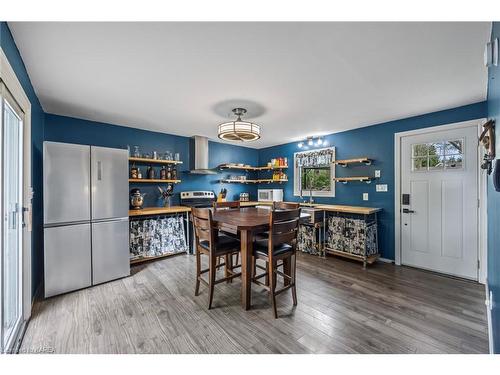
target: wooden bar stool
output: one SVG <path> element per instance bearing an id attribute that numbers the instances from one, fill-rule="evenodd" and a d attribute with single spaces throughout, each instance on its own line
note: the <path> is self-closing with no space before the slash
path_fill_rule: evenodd
<path id="1" fill-rule="evenodd" d="M 235 210 L 240 210 L 240 201 L 233 201 L 219 202 L 215 201 L 217 202 L 213 202 L 213 206 L 214 210 L 224 209 Z M 225 226 L 220 227 L 220 232 L 225 235 L 238 239 L 239 239 L 239 234 L 236 228 L 225 225 Z M 236 254 L 236 259 L 234 264 L 238 264 L 239 260 L 239 253 Z"/>
<path id="2" fill-rule="evenodd" d="M 299 203 L 291 202 L 273 202 L 273 209 L 276 210 L 292 210 L 297 209 L 301 206 L 300 205 Z"/>
<path id="3" fill-rule="evenodd" d="M 273 201 L 273 210 L 284 210 L 297 209 L 301 206 L 300 205 L 299 203 L 289 202 L 279 202 Z M 256 234 L 256 239 L 258 240 L 262 240 L 266 239 L 267 241 L 269 234 L 269 232 L 262 232 L 264 233 L 260 233 Z"/>
<path id="4" fill-rule="evenodd" d="M 254 269 L 253 281 L 269 290 L 273 309 L 274 317 L 278 318 L 276 302 L 276 296 L 281 293 L 289 289 L 292 289 L 293 306 L 297 306 L 296 283 L 296 242 L 300 217 L 300 207 L 299 209 L 276 211 L 271 211 L 269 237 L 267 240 L 259 240 L 255 241 L 253 247 L 254 251 L 253 255 Z M 276 291 L 278 275 L 283 277 L 284 283 L 284 287 Z M 256 264 L 258 259 L 266 261 L 266 267 L 261 266 Z M 256 268 L 265 270 L 265 272 L 259 275 L 256 274 Z M 266 283 L 261 283 L 259 279 L 266 276 Z M 279 266 L 283 266 L 283 272 L 277 270 Z M 277 263 L 282 260 L 281 264 Z"/>
<path id="5" fill-rule="evenodd" d="M 196 277 L 195 296 L 198 296 L 199 292 L 200 282 L 204 283 L 208 286 L 209 290 L 208 309 L 211 309 L 213 299 L 214 285 L 226 281 L 228 282 L 234 278 L 241 276 L 241 273 L 235 273 L 233 269 L 241 265 L 232 266 L 232 255 L 240 252 L 240 243 L 237 239 L 227 236 L 219 234 L 218 228 L 214 223 L 212 219 L 212 213 L 210 209 L 202 208 L 192 208 L 192 213 L 194 224 L 195 233 L 196 267 Z M 209 255 L 209 268 L 202 270 L 201 268 L 201 254 Z M 225 267 L 225 273 L 223 278 L 216 280 L 216 272 L 220 267 Z M 218 257 L 224 257 L 224 263 L 217 264 Z M 208 281 L 201 276 L 208 272 Z"/>

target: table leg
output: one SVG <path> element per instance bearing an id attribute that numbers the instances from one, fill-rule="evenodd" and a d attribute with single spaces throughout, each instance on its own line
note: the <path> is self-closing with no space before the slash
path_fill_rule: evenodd
<path id="1" fill-rule="evenodd" d="M 241 302 L 242 306 L 245 310 L 249 310 L 251 306 L 251 287 L 252 261 L 251 263 L 253 248 L 253 235 L 251 231 L 245 230 L 241 230 L 240 234 L 241 236 L 241 277 L 242 281 L 241 298 Z"/>

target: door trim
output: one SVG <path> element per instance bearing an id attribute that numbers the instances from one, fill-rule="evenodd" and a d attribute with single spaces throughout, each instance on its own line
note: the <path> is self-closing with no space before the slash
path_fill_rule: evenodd
<path id="1" fill-rule="evenodd" d="M 485 117 L 480 119 L 429 127 L 409 131 L 394 133 L 395 187 L 394 203 L 395 211 L 394 219 L 395 235 L 395 265 L 401 265 L 402 254 L 401 243 L 401 142 L 403 137 L 447 130 L 464 128 L 476 126 L 479 134 L 481 127 L 487 120 Z M 479 197 L 478 218 L 478 229 L 479 233 L 478 240 L 478 257 L 479 261 L 478 280 L 480 283 L 484 284 L 486 280 L 487 264 L 487 221 L 486 209 L 487 205 L 486 182 L 485 171 L 478 167 L 478 193 Z M 479 161 L 481 160 L 480 149 L 478 148 Z"/>
<path id="2" fill-rule="evenodd" d="M 29 205 L 30 211 L 26 212 L 27 224 L 24 228 L 22 258 L 23 264 L 23 294 L 22 298 L 23 318 L 25 322 L 30 318 L 33 300 L 32 289 L 31 248 L 32 237 L 31 204 L 33 195 L 31 173 L 31 103 L 7 58 L 2 48 L 0 46 L 0 77 L 11 94 L 24 112 L 23 127 L 23 159 L 24 163 L 23 172 L 23 205 Z"/>

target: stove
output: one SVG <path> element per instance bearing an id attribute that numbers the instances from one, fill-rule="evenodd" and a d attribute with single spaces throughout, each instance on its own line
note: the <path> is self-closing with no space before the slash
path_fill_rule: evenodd
<path id="1" fill-rule="evenodd" d="M 180 192 L 180 205 L 185 206 L 199 208 L 207 208 L 212 207 L 212 205 L 215 200 L 215 195 L 213 191 L 186 191 L 184 192 Z"/>

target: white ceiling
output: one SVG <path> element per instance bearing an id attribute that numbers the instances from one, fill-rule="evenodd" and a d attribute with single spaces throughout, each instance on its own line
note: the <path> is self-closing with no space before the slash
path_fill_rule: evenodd
<path id="1" fill-rule="evenodd" d="M 482 101 L 486 98 L 487 71 L 483 64 L 483 49 L 489 37 L 491 24 L 466 22 L 456 23 L 47 23 L 9 22 L 10 27 L 45 112 L 181 135 L 204 135 L 216 140 L 217 124 L 227 119 L 232 108 L 243 105 L 249 109 L 250 118 L 263 126 L 262 140 L 244 145 L 259 148 L 297 140 L 306 136 L 331 133 Z"/>

